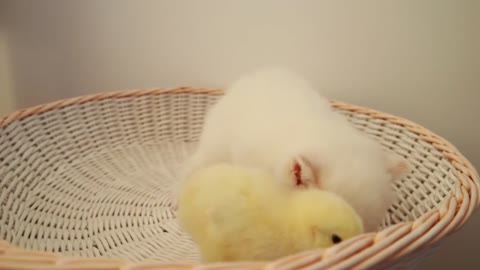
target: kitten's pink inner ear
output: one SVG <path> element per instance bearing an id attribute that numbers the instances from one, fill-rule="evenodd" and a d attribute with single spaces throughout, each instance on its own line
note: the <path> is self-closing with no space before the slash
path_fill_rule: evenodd
<path id="1" fill-rule="evenodd" d="M 293 175 L 296 187 L 297 186 L 301 186 L 303 183 L 301 175 L 302 171 L 302 167 L 298 161 L 296 160 L 295 159 L 293 166 Z"/>

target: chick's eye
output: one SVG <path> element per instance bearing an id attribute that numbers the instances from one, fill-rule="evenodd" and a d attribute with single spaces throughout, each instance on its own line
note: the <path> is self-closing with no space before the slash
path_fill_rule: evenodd
<path id="1" fill-rule="evenodd" d="M 343 240 L 338 236 L 339 235 L 333 234 L 331 238 L 332 242 L 335 244 L 339 243 Z"/>

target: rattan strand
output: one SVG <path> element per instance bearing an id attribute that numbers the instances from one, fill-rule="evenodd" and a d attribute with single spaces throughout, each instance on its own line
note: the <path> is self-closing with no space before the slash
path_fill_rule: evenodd
<path id="1" fill-rule="evenodd" d="M 388 211 L 378 233 L 366 234 L 324 250 L 311 251 L 269 262 L 201 265 L 195 246 L 177 224 L 171 206 L 172 183 L 177 180 L 179 166 L 192 151 L 201 129 L 206 111 L 223 92 L 219 90 L 184 88 L 173 89 L 153 89 L 107 93 L 69 99 L 18 111 L 0 120 L 0 239 L 0 269 L 242 269 L 364 269 L 373 266 L 411 266 L 432 252 L 439 239 L 461 228 L 478 205 L 478 175 L 473 167 L 452 144 L 421 126 L 404 119 L 373 110 L 332 100 L 333 106 L 358 128 L 376 139 L 386 148 L 407 158 L 416 168 L 394 187 L 400 198 Z"/>

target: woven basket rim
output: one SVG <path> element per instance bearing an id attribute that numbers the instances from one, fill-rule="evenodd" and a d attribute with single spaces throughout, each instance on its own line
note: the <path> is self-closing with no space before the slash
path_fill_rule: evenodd
<path id="1" fill-rule="evenodd" d="M 469 161 L 462 155 L 458 149 L 445 139 L 422 126 L 406 119 L 372 109 L 335 100 L 330 100 L 331 104 L 336 108 L 366 115 L 400 125 L 408 130 L 417 134 L 424 140 L 440 151 L 461 174 L 459 193 L 455 194 L 445 203 L 445 207 L 440 207 L 432 210 L 412 222 L 403 222 L 380 231 L 361 235 L 343 243 L 327 249 L 306 252 L 289 256 L 271 262 L 254 262 L 207 264 L 164 263 L 154 262 L 133 263 L 125 260 L 102 258 L 83 258 L 67 257 L 57 254 L 25 250 L 14 246 L 5 241 L 0 241 L 0 268 L 43 269 L 42 262 L 54 263 L 57 269 L 62 269 L 82 265 L 82 269 L 97 269 L 101 267 L 111 267 L 115 269 L 189 269 L 199 268 L 206 269 L 215 269 L 225 267 L 229 269 L 268 269 L 301 267 L 311 265 L 313 262 L 318 269 L 331 268 L 366 268 L 381 263 L 393 261 L 412 252 L 432 245 L 443 237 L 460 229 L 480 203 L 480 181 L 477 171 Z M 222 95 L 224 90 L 216 89 L 185 87 L 176 88 L 155 88 L 109 92 L 73 97 L 18 110 L 0 119 L 0 128 L 4 128 L 15 121 L 19 121 L 28 117 L 56 109 L 103 100 L 167 94 L 187 94 Z"/>

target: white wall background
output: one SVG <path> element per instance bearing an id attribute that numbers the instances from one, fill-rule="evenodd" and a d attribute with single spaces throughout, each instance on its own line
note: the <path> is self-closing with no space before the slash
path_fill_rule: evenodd
<path id="1" fill-rule="evenodd" d="M 241 73 L 254 67 L 270 64 L 285 64 L 301 71 L 330 97 L 378 109 L 406 117 L 423 125 L 452 141 L 480 169 L 479 126 L 476 119 L 480 116 L 480 1 L 445 0 L 309 1 L 264 0 L 260 1 L 206 0 L 141 0 L 137 1 L 103 0 L 64 1 L 60 0 L 0 0 L 0 51 L 0 107 L 5 113 L 16 107 L 25 107 L 62 98 L 103 91 L 149 87 L 164 87 L 186 85 L 208 87 L 223 87 Z M 461 232 L 444 242 L 437 255 L 426 262 L 423 269 L 476 269 L 480 259 L 475 250 L 480 242 L 480 213 L 477 213 Z"/>
<path id="2" fill-rule="evenodd" d="M 12 83 L 11 72 L 10 68 L 11 68 L 9 56 L 9 51 L 10 51 L 7 47 L 7 41 L 6 34 L 0 24 L 0 117 L 14 110 L 15 108 L 15 103 Z"/>

